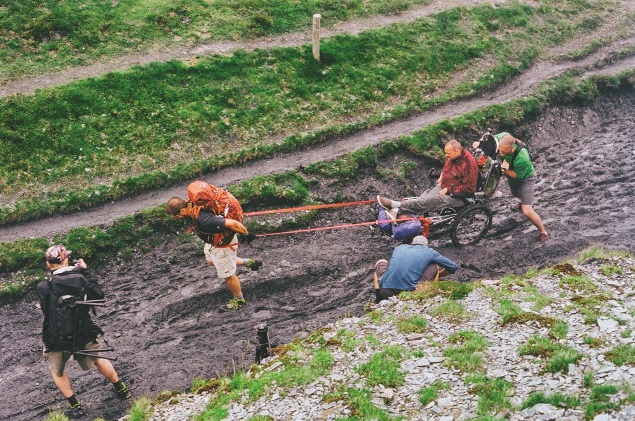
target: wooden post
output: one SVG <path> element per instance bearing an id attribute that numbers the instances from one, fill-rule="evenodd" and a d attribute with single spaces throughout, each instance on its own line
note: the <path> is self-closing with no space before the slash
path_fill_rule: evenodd
<path id="1" fill-rule="evenodd" d="M 321 14 L 313 14 L 313 30 L 312 34 L 313 34 L 312 38 L 313 44 L 313 55 L 315 60 L 320 61 L 320 26 Z"/>

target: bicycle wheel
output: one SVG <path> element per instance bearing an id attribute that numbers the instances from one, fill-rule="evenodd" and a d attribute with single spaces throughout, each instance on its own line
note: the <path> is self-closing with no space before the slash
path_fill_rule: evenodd
<path id="1" fill-rule="evenodd" d="M 483 238 L 491 227 L 493 214 L 489 207 L 483 205 L 467 206 L 460 210 L 453 222 L 450 231 L 450 237 L 452 242 L 457 246 L 463 246 L 475 244 Z"/>

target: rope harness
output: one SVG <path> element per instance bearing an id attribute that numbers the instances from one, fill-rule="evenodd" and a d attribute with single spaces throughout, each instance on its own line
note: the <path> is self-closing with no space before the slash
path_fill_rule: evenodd
<path id="1" fill-rule="evenodd" d="M 269 233 L 257 234 L 256 237 L 264 237 L 321 231 L 335 229 L 339 229 L 363 226 L 374 226 L 379 223 L 397 223 L 412 220 L 412 216 L 407 218 L 398 218 L 395 220 L 377 220 L 365 222 L 341 224 L 337 225 L 293 230 Z M 318 205 L 312 205 L 289 208 L 249 212 L 244 213 L 244 216 L 255 216 L 275 214 L 296 212 L 323 209 L 328 209 L 376 203 L 376 200 L 365 200 L 363 201 L 358 201 Z M 431 222 L 429 218 L 423 217 L 416 217 L 421 222 L 423 227 L 422 233 L 425 237 L 429 235 L 429 229 Z"/>

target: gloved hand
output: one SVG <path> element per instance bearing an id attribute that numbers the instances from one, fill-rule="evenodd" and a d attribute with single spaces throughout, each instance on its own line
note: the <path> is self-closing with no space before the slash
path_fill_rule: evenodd
<path id="1" fill-rule="evenodd" d="M 248 245 L 253 241 L 256 239 L 256 235 L 251 233 L 246 233 L 248 234 L 238 234 L 238 240 L 240 244 L 244 244 Z"/>

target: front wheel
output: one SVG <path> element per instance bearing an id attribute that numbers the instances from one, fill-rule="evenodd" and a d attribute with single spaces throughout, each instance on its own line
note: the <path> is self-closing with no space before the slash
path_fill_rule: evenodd
<path id="1" fill-rule="evenodd" d="M 457 246 L 463 246 L 477 244 L 486 234 L 492 225 L 493 214 L 489 207 L 482 205 L 470 206 L 461 209 L 452 223 L 450 230 L 450 237 L 452 242 Z"/>

